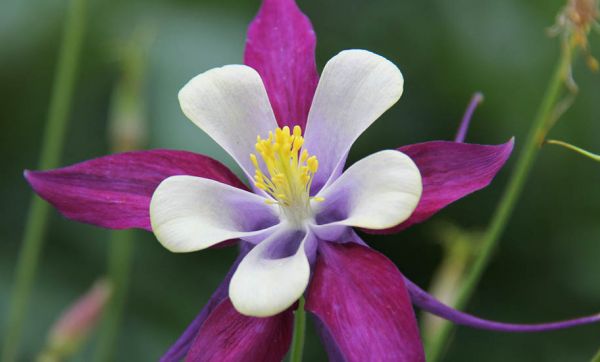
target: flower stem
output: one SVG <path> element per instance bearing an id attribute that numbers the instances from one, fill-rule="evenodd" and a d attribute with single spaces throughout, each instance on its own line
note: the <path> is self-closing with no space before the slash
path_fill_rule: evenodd
<path id="1" fill-rule="evenodd" d="M 126 295 L 134 249 L 134 239 L 132 235 L 135 232 L 131 230 L 111 231 L 111 238 L 109 246 L 108 264 L 108 276 L 113 288 L 111 298 L 103 315 L 98 338 L 98 343 L 95 353 L 94 360 L 98 362 L 110 361 L 114 360 L 114 352 L 119 330 L 121 318 L 125 303 Z"/>
<path id="2" fill-rule="evenodd" d="M 61 156 L 63 144 L 73 92 L 85 26 L 86 0 L 71 0 L 64 28 L 59 55 L 40 155 L 39 169 L 47 169 L 57 167 Z M 47 226 L 49 205 L 34 195 L 31 200 L 21 247 L 17 262 L 14 288 L 11 297 L 6 332 L 3 344 L 2 361 L 7 362 L 15 361 L 17 355 L 26 312 L 43 244 L 44 236 Z"/>
<path id="3" fill-rule="evenodd" d="M 146 54 L 149 46 L 148 31 L 144 28 L 137 28 L 129 41 L 125 43 L 119 55 L 122 60 L 122 72 L 120 80 L 116 84 L 111 102 L 109 125 L 109 139 L 113 152 L 121 152 L 130 151 L 141 148 L 145 142 L 146 137 L 145 110 L 142 93 L 146 60 Z M 113 287 L 113 293 L 103 317 L 94 358 L 98 362 L 111 361 L 115 359 L 114 352 L 118 339 L 120 326 L 126 299 L 134 253 L 135 231 L 129 230 L 116 230 L 111 232 L 111 237 L 108 249 L 108 277 Z"/>
<path id="4" fill-rule="evenodd" d="M 597 162 L 600 162 L 600 154 L 594 154 L 581 148 L 565 142 L 564 141 L 556 140 L 549 140 L 545 143 L 551 144 L 558 145 L 573 151 L 591 159 Z"/>
<path id="5" fill-rule="evenodd" d="M 592 358 L 591 362 L 600 362 L 600 350 L 598 350 L 598 351 L 594 357 Z"/>
<path id="6" fill-rule="evenodd" d="M 294 330 L 291 349 L 290 356 L 290 362 L 301 362 L 303 353 L 305 335 L 306 323 L 306 313 L 304 309 L 305 301 L 304 297 L 301 297 L 298 304 L 298 307 L 295 313 L 294 326 Z"/>
<path id="7" fill-rule="evenodd" d="M 556 119 L 555 110 L 564 85 L 570 75 L 570 70 L 575 43 L 571 41 L 565 44 L 536 116 L 526 139 L 506 189 L 493 215 L 490 223 L 482 238 L 481 249 L 467 273 L 457 296 L 455 307 L 462 310 L 467 304 L 488 264 L 505 227 L 521 193 L 535 159 L 549 129 Z M 447 344 L 453 325 L 446 322 L 435 337 L 428 341 L 426 348 L 429 362 L 434 362 L 438 360 Z"/>

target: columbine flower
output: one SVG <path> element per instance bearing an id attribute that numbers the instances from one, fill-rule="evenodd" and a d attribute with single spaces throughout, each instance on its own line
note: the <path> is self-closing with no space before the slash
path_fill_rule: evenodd
<path id="1" fill-rule="evenodd" d="M 403 79 L 399 70 L 388 60 L 364 50 L 349 50 L 340 53 L 328 62 L 322 74 L 309 112 L 304 137 L 300 126 L 279 128 L 259 74 L 247 65 L 232 65 L 211 70 L 194 78 L 181 90 L 179 97 L 184 113 L 232 155 L 253 182 L 254 192 L 247 191 L 210 179 L 193 176 L 173 176 L 163 181 L 153 194 L 150 209 L 152 229 L 160 242 L 172 252 L 186 252 L 200 250 L 231 239 L 238 239 L 256 245 L 241 261 L 230 282 L 229 296 L 236 309 L 244 315 L 263 317 L 275 315 L 289 308 L 305 291 L 319 244 L 355 242 L 364 245 L 352 231 L 352 227 L 380 230 L 398 225 L 412 214 L 421 196 L 422 182 L 418 168 L 407 155 L 396 150 L 381 151 L 357 162 L 340 175 L 347 154 L 353 142 L 374 120 L 399 99 L 403 88 Z"/>
<path id="2" fill-rule="evenodd" d="M 111 155 L 61 169 L 42 172 L 25 172 L 33 189 L 71 219 L 111 228 L 140 228 L 153 231 L 164 246 L 175 252 L 195 251 L 239 239 L 241 253 L 212 299 L 164 357 L 163 361 L 187 360 L 281 360 L 290 346 L 294 305 L 300 296 L 306 295 L 306 308 L 314 317 L 331 360 L 424 361 L 424 355 L 411 302 L 457 323 L 507 331 L 545 330 L 589 322 L 600 317 L 539 326 L 510 325 L 482 320 L 447 308 L 404 278 L 392 262 L 367 246 L 352 229 L 356 227 L 370 233 L 392 233 L 426 220 L 446 205 L 488 185 L 508 158 L 513 142 L 492 146 L 442 141 L 428 142 L 377 152 L 343 170 L 350 146 L 364 130 L 401 97 L 404 79 L 396 66 L 382 57 L 363 50 L 342 51 L 327 63 L 319 79 L 314 60 L 315 36 L 308 19 L 301 13 L 292 0 L 266 0 L 249 29 L 244 65 L 231 65 L 207 71 L 191 80 L 178 94 L 184 113 L 233 157 L 249 179 L 250 189 L 220 163 L 205 156 L 182 151 L 156 150 Z"/>

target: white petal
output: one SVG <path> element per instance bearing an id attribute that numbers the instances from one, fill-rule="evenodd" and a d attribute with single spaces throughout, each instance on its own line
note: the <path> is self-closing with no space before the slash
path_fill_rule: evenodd
<path id="1" fill-rule="evenodd" d="M 304 147 L 312 154 L 316 155 L 319 161 L 319 169 L 315 176 L 313 189 L 318 189 L 326 183 L 339 162 L 347 153 L 354 142 L 373 122 L 399 99 L 403 91 L 403 78 L 399 69 L 392 63 L 379 55 L 363 50 L 346 50 L 333 57 L 326 65 L 319 82 L 308 117 Z"/>
<path id="2" fill-rule="evenodd" d="M 249 157 L 250 153 L 255 153 L 256 136 L 266 137 L 270 131 L 274 131 L 277 125 L 264 85 L 258 73 L 252 68 L 242 65 L 230 65 L 210 70 L 195 77 L 186 84 L 179 92 L 179 101 L 184 114 L 228 152 L 250 177 L 255 173 Z"/>
<path id="3" fill-rule="evenodd" d="M 420 199 L 422 191 L 422 182 L 420 173 L 416 165 L 407 155 L 395 150 L 385 150 L 371 155 L 355 163 L 330 185 L 321 191 L 318 196 L 325 198 L 323 202 L 313 202 L 313 207 L 317 208 L 317 222 L 325 220 L 329 225 L 343 225 L 373 229 L 383 229 L 395 226 L 408 218 L 416 207 Z"/>
<path id="4" fill-rule="evenodd" d="M 311 234 L 297 231 L 283 231 L 274 234 L 252 249 L 240 263 L 231 280 L 229 288 L 229 296 L 232 303 L 238 312 L 245 315 L 259 317 L 265 317 L 277 314 L 285 310 L 298 300 L 307 287 L 310 275 L 310 266 L 305 250 L 305 245 L 310 242 Z M 282 248 L 292 249 L 285 252 Z"/>
<path id="5" fill-rule="evenodd" d="M 239 238 L 251 237 L 264 232 L 278 223 L 278 219 L 275 207 L 264 204 L 265 199 L 257 195 L 213 180 L 191 176 L 173 176 L 164 180 L 155 191 L 152 197 L 150 205 L 150 216 L 153 232 L 164 247 L 173 252 L 188 252 L 203 249 L 227 240 Z"/>

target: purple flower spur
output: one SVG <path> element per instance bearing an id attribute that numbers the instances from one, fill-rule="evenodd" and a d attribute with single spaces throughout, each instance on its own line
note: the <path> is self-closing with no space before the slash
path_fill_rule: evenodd
<path id="1" fill-rule="evenodd" d="M 183 151 L 155 150 L 116 154 L 49 171 L 26 171 L 25 176 L 35 191 L 70 219 L 113 229 L 141 228 L 153 232 L 164 247 L 173 252 L 190 252 L 221 245 L 239 244 L 241 252 L 225 279 L 191 325 L 163 357 L 162 361 L 280 361 L 288 351 L 292 334 L 294 309 L 300 297 L 306 296 L 306 310 L 314 317 L 331 361 L 424 361 L 424 354 L 412 304 L 458 323 L 491 330 L 526 332 L 562 328 L 600 320 L 600 315 L 563 322 L 538 325 L 512 325 L 480 319 L 447 307 L 403 277 L 395 265 L 382 254 L 370 248 L 355 232 L 357 228 L 370 233 L 393 233 L 424 221 L 447 205 L 488 185 L 507 160 L 513 148 L 513 140 L 495 146 L 446 141 L 433 141 L 377 152 L 345 168 L 351 144 L 379 117 L 402 97 L 404 77 L 392 62 L 369 51 L 352 49 L 341 52 L 328 61 L 319 77 L 315 63 L 316 36 L 309 21 L 292 0 L 266 0 L 249 28 L 243 65 L 230 65 L 206 71 L 190 80 L 179 92 L 179 101 L 186 116 L 228 152 L 239 165 L 250 182 L 246 185 L 222 164 L 206 156 Z"/>

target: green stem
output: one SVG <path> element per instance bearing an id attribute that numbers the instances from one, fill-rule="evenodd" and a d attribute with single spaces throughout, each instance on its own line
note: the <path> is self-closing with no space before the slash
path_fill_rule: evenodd
<path id="1" fill-rule="evenodd" d="M 63 32 L 63 36 L 53 85 L 46 126 L 43 137 L 39 166 L 40 170 L 57 167 L 61 156 L 67 125 L 69 109 L 71 104 L 84 32 L 86 0 L 71 0 Z M 18 256 L 14 288 L 11 297 L 6 332 L 3 344 L 2 361 L 9 362 L 14 361 L 17 355 L 26 312 L 43 244 L 43 240 L 46 229 L 49 209 L 48 204 L 34 195 L 31 201 L 20 252 Z"/>
<path id="2" fill-rule="evenodd" d="M 591 159 L 597 162 L 600 162 L 600 154 L 594 154 L 581 148 L 559 140 L 549 140 L 545 143 L 551 144 L 558 145 L 571 150 L 582 155 Z"/>
<path id="3" fill-rule="evenodd" d="M 108 259 L 109 260 L 108 269 L 109 279 L 113 288 L 111 298 L 103 314 L 99 334 L 97 347 L 94 358 L 96 362 L 112 361 L 119 330 L 121 318 L 125 303 L 133 253 L 134 242 L 133 235 L 134 231 L 128 230 L 110 232 L 111 236 Z"/>
<path id="4" fill-rule="evenodd" d="M 592 358 L 591 362 L 600 362 L 600 350 L 598 350 L 598 351 L 594 357 Z"/>
<path id="5" fill-rule="evenodd" d="M 521 193 L 535 159 L 543 142 L 550 125 L 554 119 L 553 114 L 562 89 L 569 72 L 572 59 L 573 42 L 565 45 L 558 63 L 549 84 L 537 114 L 520 154 L 503 196 L 482 239 L 481 249 L 467 273 L 458 294 L 455 307 L 462 310 L 467 304 L 488 264 L 505 227 Z M 445 323 L 436 336 L 430 340 L 426 347 L 429 362 L 436 362 L 445 348 L 453 326 L 449 323 Z"/>
<path id="6" fill-rule="evenodd" d="M 290 356 L 290 362 L 301 362 L 303 353 L 305 335 L 306 323 L 306 313 L 304 309 L 305 302 L 304 297 L 301 297 L 298 304 L 298 307 L 295 313 L 294 326 L 294 330 L 291 349 Z"/>
<path id="7" fill-rule="evenodd" d="M 142 93 L 143 76 L 146 59 L 145 55 L 149 44 L 147 31 L 137 30 L 129 41 L 124 45 L 120 55 L 122 59 L 122 75 L 114 90 L 111 102 L 109 130 L 109 139 L 113 151 L 118 152 L 132 151 L 141 147 L 145 138 L 144 107 Z M 108 276 L 113 288 L 112 296 L 103 315 L 94 357 L 95 362 L 114 361 L 114 353 L 118 338 L 120 326 L 126 299 L 134 253 L 135 232 L 130 230 L 112 231 L 108 251 Z"/>

